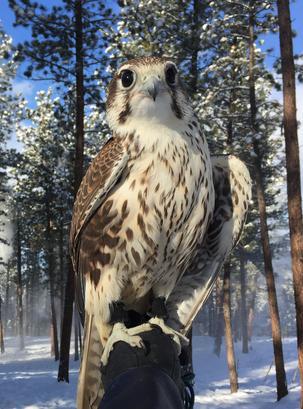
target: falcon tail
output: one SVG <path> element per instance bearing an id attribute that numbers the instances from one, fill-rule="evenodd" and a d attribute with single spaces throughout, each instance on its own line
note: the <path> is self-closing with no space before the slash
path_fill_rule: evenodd
<path id="1" fill-rule="evenodd" d="M 103 395 L 103 389 L 101 381 L 100 363 L 103 349 L 97 329 L 94 320 L 94 316 L 86 314 L 84 330 L 84 342 L 82 359 L 78 381 L 77 400 L 77 409 L 98 409 L 101 400 Z"/>

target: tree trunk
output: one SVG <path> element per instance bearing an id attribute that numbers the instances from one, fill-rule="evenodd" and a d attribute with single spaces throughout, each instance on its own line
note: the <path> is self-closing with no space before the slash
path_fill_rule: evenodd
<path id="1" fill-rule="evenodd" d="M 17 261 L 17 280 L 16 284 L 17 298 L 17 304 L 18 326 L 18 333 L 20 344 L 19 343 L 20 350 L 24 350 L 24 335 L 23 312 L 23 302 L 22 297 L 23 293 L 22 284 L 22 258 L 21 260 L 22 255 L 21 253 L 22 249 L 21 242 L 20 219 L 20 213 L 18 208 L 17 214 L 16 229 L 17 229 L 16 234 L 16 239 Z"/>
<path id="2" fill-rule="evenodd" d="M 224 265 L 223 288 L 223 313 L 225 328 L 226 354 L 229 371 L 230 385 L 231 393 L 234 393 L 238 391 L 238 377 L 235 358 L 233 337 L 232 333 L 231 314 L 231 299 L 230 276 L 230 261 L 228 260 Z M 234 91 L 232 90 L 230 95 L 229 104 L 229 115 L 227 126 L 227 147 L 230 148 L 232 144 L 233 140 L 233 120 L 232 120 L 234 108 L 233 104 L 234 98 Z"/>
<path id="3" fill-rule="evenodd" d="M 251 292 L 251 299 L 248 310 L 248 325 L 247 323 L 248 329 L 248 338 L 249 342 L 251 342 L 253 333 L 253 324 L 255 307 L 255 303 L 257 291 L 257 273 L 254 278 L 254 286 Z"/>
<path id="4" fill-rule="evenodd" d="M 191 64 L 191 68 L 190 77 L 191 75 L 190 83 L 190 87 L 192 94 L 193 95 L 194 95 L 197 89 L 198 73 L 198 63 L 199 41 L 199 31 L 200 27 L 199 22 L 199 16 L 201 4 L 202 3 L 198 0 L 194 0 L 193 7 L 193 39 L 192 43 Z"/>
<path id="5" fill-rule="evenodd" d="M 234 393 L 238 391 L 238 378 L 235 359 L 234 347 L 232 335 L 231 316 L 231 311 L 230 288 L 230 264 L 228 260 L 224 267 L 223 290 L 223 312 L 225 324 L 226 351 L 227 360 L 229 371 L 231 393 Z"/>
<path id="6" fill-rule="evenodd" d="M 235 294 L 236 298 L 236 307 L 234 312 L 232 321 L 233 325 L 233 336 L 234 342 L 237 342 L 241 340 L 241 295 L 239 291 L 237 289 Z"/>
<path id="7" fill-rule="evenodd" d="M 54 327 L 52 322 L 51 321 L 50 328 L 50 333 L 51 345 L 51 349 L 50 353 L 51 357 L 54 357 L 55 355 L 55 349 L 54 332 Z"/>
<path id="8" fill-rule="evenodd" d="M 276 293 L 275 282 L 272 264 L 272 258 L 268 232 L 267 216 L 266 211 L 265 192 L 263 183 L 262 170 L 260 160 L 259 144 L 256 138 L 254 142 L 255 161 L 254 166 L 254 173 L 256 185 L 261 232 L 261 239 L 263 252 L 265 273 L 269 303 L 269 311 L 271 320 L 274 354 L 276 371 L 277 391 L 277 399 L 279 400 L 288 394 L 286 377 L 285 373 L 283 352 L 281 335 L 280 320 Z M 254 17 L 251 13 L 249 20 L 249 77 L 250 99 L 250 113 L 251 127 L 256 135 L 258 132 L 256 118 L 257 110 L 254 73 L 255 58 L 254 41 Z M 252 0 L 250 3 L 252 11 Z"/>
<path id="9" fill-rule="evenodd" d="M 34 251 L 32 256 L 33 258 L 33 271 L 30 278 L 30 332 L 32 336 L 36 335 L 36 329 L 38 325 L 39 325 L 37 321 L 38 319 L 38 314 L 36 313 L 38 305 L 37 300 L 37 295 L 39 292 L 38 285 L 37 285 L 39 281 L 39 273 L 38 268 L 39 270 L 38 259 L 37 261 L 38 256 L 36 251 Z"/>
<path id="10" fill-rule="evenodd" d="M 4 334 L 2 321 L 0 318 L 0 347 L 1 353 L 4 353 L 5 351 L 4 338 Z"/>
<path id="11" fill-rule="evenodd" d="M 63 317 L 61 337 L 60 350 L 60 360 L 58 374 L 58 381 L 64 381 L 69 382 L 69 360 L 70 348 L 71 332 L 71 328 L 70 313 L 72 317 L 73 310 L 74 294 L 74 274 L 72 265 L 71 260 L 69 260 L 68 267 L 68 273 L 66 285 L 65 290 L 64 313 Z"/>
<path id="12" fill-rule="evenodd" d="M 240 248 L 240 271 L 241 293 L 241 319 L 242 341 L 242 353 L 248 353 L 248 337 L 247 318 L 246 297 L 246 278 L 245 261 L 243 253 Z"/>
<path id="13" fill-rule="evenodd" d="M 34 335 L 34 331 L 33 326 L 35 321 L 34 314 L 35 309 L 34 306 L 34 284 L 36 280 L 36 268 L 34 260 L 35 255 L 32 252 L 33 268 L 33 269 L 29 279 L 29 309 L 28 313 L 29 319 L 29 332 L 32 337 Z"/>
<path id="14" fill-rule="evenodd" d="M 79 317 L 78 318 L 78 330 L 79 342 L 80 354 L 81 358 L 83 354 L 83 347 L 82 338 L 81 327 L 81 323 Z"/>
<path id="15" fill-rule="evenodd" d="M 29 335 L 30 317 L 30 304 L 29 293 L 30 293 L 29 289 L 30 287 L 29 282 L 27 279 L 25 286 L 25 335 Z M 29 262 L 29 258 L 28 256 L 28 261 L 26 262 Z"/>
<path id="16" fill-rule="evenodd" d="M 79 329 L 79 325 L 78 312 L 77 314 L 75 303 L 74 306 L 74 361 L 78 361 L 79 359 L 79 343 L 78 345 L 79 335 L 78 333 Z"/>
<path id="17" fill-rule="evenodd" d="M 193 365 L 193 344 L 192 340 L 193 336 L 193 331 L 192 327 L 191 327 L 187 335 L 187 336 L 189 340 L 189 344 L 187 348 L 188 348 L 188 354 L 187 356 L 188 360 L 187 364 L 188 366 L 192 371 Z"/>
<path id="18" fill-rule="evenodd" d="M 0 349 L 1 353 L 3 353 L 5 352 L 4 339 L 4 334 L 2 320 L 2 299 L 0 294 Z"/>
<path id="19" fill-rule="evenodd" d="M 75 157 L 74 180 L 74 194 L 75 196 L 80 185 L 83 173 L 83 158 L 84 136 L 84 82 L 83 59 L 83 38 L 82 15 L 82 0 L 76 0 L 74 12 L 75 14 L 75 26 L 76 48 L 76 137 L 75 144 L 76 148 Z M 73 309 L 75 285 L 74 280 L 74 273 L 71 261 L 69 259 L 67 280 L 65 290 L 64 315 L 63 317 L 60 350 L 60 361 L 58 373 L 58 381 L 64 381 L 69 382 L 69 366 L 70 344 L 72 324 Z"/>
<path id="20" fill-rule="evenodd" d="M 54 259 L 53 242 L 52 237 L 53 237 L 51 225 L 51 219 L 50 204 L 52 201 L 52 194 L 49 190 L 46 195 L 46 214 L 47 220 L 46 231 L 46 235 L 47 259 L 47 266 L 49 281 L 50 294 L 51 316 L 52 335 L 53 339 L 54 356 L 56 361 L 59 359 L 58 332 L 57 327 L 57 322 L 55 302 L 55 283 L 54 272 L 55 268 L 54 263 Z"/>
<path id="21" fill-rule="evenodd" d="M 214 328 L 215 316 L 214 318 L 215 313 L 214 308 L 214 304 L 213 293 L 211 293 L 209 297 L 208 304 L 208 335 L 212 337 L 215 336 L 215 332 Z"/>
<path id="22" fill-rule="evenodd" d="M 50 284 L 51 304 L 51 323 L 53 335 L 54 353 L 54 355 L 55 361 L 59 360 L 59 350 L 58 337 L 57 320 L 56 313 L 54 296 L 53 292 L 54 292 L 53 288 L 53 284 Z"/>
<path id="23" fill-rule="evenodd" d="M 75 0 L 75 22 L 76 44 L 76 139 L 75 141 L 76 145 L 75 164 L 74 175 L 75 177 L 74 186 L 75 195 L 81 183 L 83 173 L 83 161 L 84 139 L 84 88 L 83 45 L 82 6 L 82 0 Z"/>
<path id="24" fill-rule="evenodd" d="M 223 321 L 223 286 L 220 278 L 218 278 L 216 282 L 216 312 L 217 310 L 216 317 L 217 315 L 216 324 L 216 332 L 215 337 L 214 352 L 219 358 L 220 356 L 222 343 Z"/>
<path id="25" fill-rule="evenodd" d="M 4 325 L 5 331 L 7 331 L 7 325 L 9 318 L 9 307 L 10 285 L 10 262 L 8 262 L 6 269 L 6 280 L 5 297 L 5 301 L 4 316 L 5 314 Z"/>
<path id="26" fill-rule="evenodd" d="M 301 402 L 300 407 L 303 409 L 303 253 L 303 234 L 302 213 L 299 152 L 297 126 L 296 109 L 296 100 L 295 71 L 293 53 L 292 34 L 289 3 L 289 0 L 277 0 L 280 37 L 280 41 L 283 87 L 283 118 L 286 154 L 287 184 L 289 222 L 292 266 L 296 314 L 298 355 L 301 386 Z"/>
<path id="27" fill-rule="evenodd" d="M 59 273 L 61 278 L 60 281 L 60 317 L 60 335 L 62 332 L 62 328 L 64 309 L 64 297 L 65 279 L 66 275 L 65 273 L 64 252 L 64 229 L 63 216 L 63 212 L 61 208 L 60 214 L 61 220 L 59 232 L 59 265 L 60 273 Z"/>
<path id="28" fill-rule="evenodd" d="M 265 274 L 267 286 L 269 306 L 269 311 L 271 320 L 274 354 L 276 370 L 277 392 L 277 399 L 279 400 L 288 394 L 286 377 L 284 365 L 283 349 L 282 345 L 280 321 L 277 299 L 274 275 L 272 264 L 272 258 L 269 240 L 268 231 L 266 209 L 264 190 L 260 168 L 255 166 L 255 177 L 257 189 L 258 205 L 260 217 L 261 233 L 261 239 L 263 251 Z"/>
<path id="29" fill-rule="evenodd" d="M 254 312 L 254 308 L 255 300 L 249 305 L 248 314 L 248 320 L 247 324 L 248 330 L 248 341 L 251 342 L 252 340 L 253 330 Z"/>

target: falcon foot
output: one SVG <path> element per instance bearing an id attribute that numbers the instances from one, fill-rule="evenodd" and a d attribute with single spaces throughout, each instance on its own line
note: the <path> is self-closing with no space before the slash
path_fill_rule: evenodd
<path id="1" fill-rule="evenodd" d="M 103 353 L 101 358 L 101 362 L 103 366 L 107 365 L 110 353 L 113 349 L 115 343 L 122 341 L 127 343 L 133 347 L 144 348 L 144 344 L 140 336 L 136 335 L 133 330 L 134 328 L 128 330 L 123 323 L 119 322 L 114 324 L 112 332 L 110 336 L 105 345 Z"/>
<path id="2" fill-rule="evenodd" d="M 150 331 L 156 326 L 160 327 L 163 333 L 170 336 L 173 339 L 177 346 L 177 351 L 179 356 L 180 355 L 182 346 L 190 344 L 189 343 L 189 341 L 187 337 L 168 326 L 167 326 L 162 318 L 156 317 L 152 317 L 148 322 L 143 324 L 136 327 L 131 328 L 127 330 L 129 334 L 133 336 L 141 333 L 144 332 Z"/>
<path id="3" fill-rule="evenodd" d="M 168 314 L 166 306 L 166 301 L 165 297 L 157 297 L 152 301 L 151 310 L 149 314 L 151 317 L 147 323 L 132 329 L 135 330 L 139 329 L 137 333 L 145 331 L 149 331 L 152 330 L 154 326 L 160 327 L 163 333 L 170 336 L 174 340 L 177 345 L 178 355 L 181 353 L 182 346 L 189 344 L 189 340 L 182 334 L 165 324 L 165 320 L 168 318 Z"/>
<path id="4" fill-rule="evenodd" d="M 148 322 L 148 323 L 151 327 L 156 326 L 160 327 L 163 333 L 167 335 L 171 336 L 177 345 L 178 351 L 178 356 L 181 352 L 182 345 L 188 345 L 189 343 L 189 339 L 179 332 L 166 325 L 163 319 L 158 317 L 152 317 Z"/>

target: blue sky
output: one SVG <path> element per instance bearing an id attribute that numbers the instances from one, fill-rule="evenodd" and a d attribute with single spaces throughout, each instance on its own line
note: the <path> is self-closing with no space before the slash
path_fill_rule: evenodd
<path id="1" fill-rule="evenodd" d="M 0 19 L 6 32 L 12 36 L 14 44 L 30 38 L 30 29 L 21 27 L 13 27 L 14 18 L 14 14 L 8 6 L 8 0 L 1 0 Z M 303 0 L 298 0 L 295 2 L 291 2 L 291 12 L 293 29 L 296 31 L 297 35 L 294 39 L 294 51 L 298 54 L 303 54 Z M 16 90 L 24 93 L 31 105 L 34 103 L 34 96 L 37 90 L 42 88 L 46 88 L 50 85 L 44 81 L 38 82 L 29 80 L 23 76 L 24 67 L 20 67 L 16 77 L 15 86 Z M 264 49 L 273 48 L 273 52 L 266 58 L 266 63 L 270 68 L 279 54 L 279 49 L 278 34 L 270 34 L 264 37 L 265 41 L 264 45 L 262 46 Z M 39 3 L 49 6 L 62 3 L 60 0 L 39 0 Z M 111 0 L 106 3 L 110 6 L 116 8 L 116 2 Z"/>
<path id="2" fill-rule="evenodd" d="M 14 44 L 16 44 L 30 38 L 30 29 L 21 27 L 13 27 L 14 18 L 14 14 L 8 6 L 8 0 L 1 0 L 0 19 L 6 32 L 12 36 Z M 32 81 L 23 76 L 24 66 L 23 64 L 18 71 L 14 84 L 14 89 L 17 91 L 23 93 L 32 108 L 35 104 L 35 95 L 38 90 L 47 88 L 51 83 L 44 81 Z M 298 0 L 295 2 L 291 2 L 291 13 L 293 30 L 298 34 L 294 39 L 294 51 L 298 54 L 303 54 L 303 0 Z M 265 42 L 262 48 L 264 49 L 273 48 L 273 52 L 267 56 L 266 61 L 267 66 L 271 68 L 273 63 L 279 55 L 279 43 L 278 34 L 270 34 L 265 36 L 264 37 Z M 298 88 L 298 114 L 299 120 L 303 119 L 301 102 L 303 95 L 303 85 Z M 63 2 L 59 0 L 39 0 L 39 3 L 49 7 L 53 5 L 58 5 Z M 110 0 L 106 3 L 113 8 L 117 9 L 116 1 Z M 275 92 L 275 98 L 282 100 L 281 99 L 281 94 Z M 15 146 L 15 140 L 11 145 Z"/>
<path id="3" fill-rule="evenodd" d="M 0 20 L 6 33 L 10 35 L 13 39 L 13 42 L 15 45 L 25 40 L 29 40 L 31 37 L 31 33 L 29 28 L 17 27 L 13 27 L 14 17 L 14 13 L 10 8 L 8 4 L 8 0 L 1 0 L 0 16 Z M 42 82 L 32 81 L 28 80 L 23 74 L 25 65 L 23 63 L 19 69 L 18 69 L 15 81 L 14 82 L 14 90 L 23 94 L 28 101 L 30 106 L 33 107 L 35 104 L 35 95 L 38 90 L 46 88 L 50 85 L 43 81 Z M 48 6 L 56 3 L 54 0 L 46 1 L 40 1 L 40 3 Z M 15 146 L 15 140 L 12 145 Z"/>

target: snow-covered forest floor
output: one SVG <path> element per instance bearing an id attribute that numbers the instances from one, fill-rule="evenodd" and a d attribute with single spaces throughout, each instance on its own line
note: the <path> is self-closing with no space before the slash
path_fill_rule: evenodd
<path id="1" fill-rule="evenodd" d="M 296 370 L 297 364 L 296 338 L 287 338 L 283 340 L 285 367 L 289 389 L 289 395 L 278 403 L 276 401 L 275 376 L 275 371 L 273 361 L 273 353 L 272 340 L 268 338 L 258 338 L 254 339 L 251 346 L 253 349 L 247 354 L 242 354 L 241 349 L 241 342 L 235 343 L 236 356 L 239 380 L 239 392 L 235 394 L 230 394 L 229 383 L 229 379 L 224 346 L 221 353 L 221 357 L 217 358 L 213 352 L 213 339 L 209 337 L 194 337 L 194 361 L 196 377 L 196 402 L 195 409 L 213 409 L 217 408 L 224 409 L 299 409 L 299 374 Z"/>
<path id="2" fill-rule="evenodd" d="M 194 340 L 194 357 L 196 376 L 196 409 L 229 409 L 233 408 L 242 409 L 297 409 L 299 405 L 299 393 L 298 376 L 293 380 L 297 365 L 296 346 L 295 338 L 284 339 L 284 350 L 289 391 L 289 396 L 278 403 L 275 402 L 275 377 L 274 366 L 268 373 L 273 357 L 271 340 L 264 338 L 255 339 L 252 344 L 253 350 L 247 355 L 241 354 L 240 343 L 236 344 L 236 351 L 238 366 L 240 391 L 232 396 L 229 392 L 229 382 L 224 349 L 222 350 L 221 357 L 217 358 L 213 353 L 213 338 L 196 336 Z M 76 383 L 79 364 L 71 360 L 70 380 L 69 384 L 57 382 L 57 363 L 50 358 L 50 350 L 49 339 L 44 337 L 36 338 L 26 337 L 26 351 L 19 352 L 16 338 L 5 338 L 6 350 L 5 354 L 0 356 L 0 409 L 34 409 L 75 408 Z"/>

